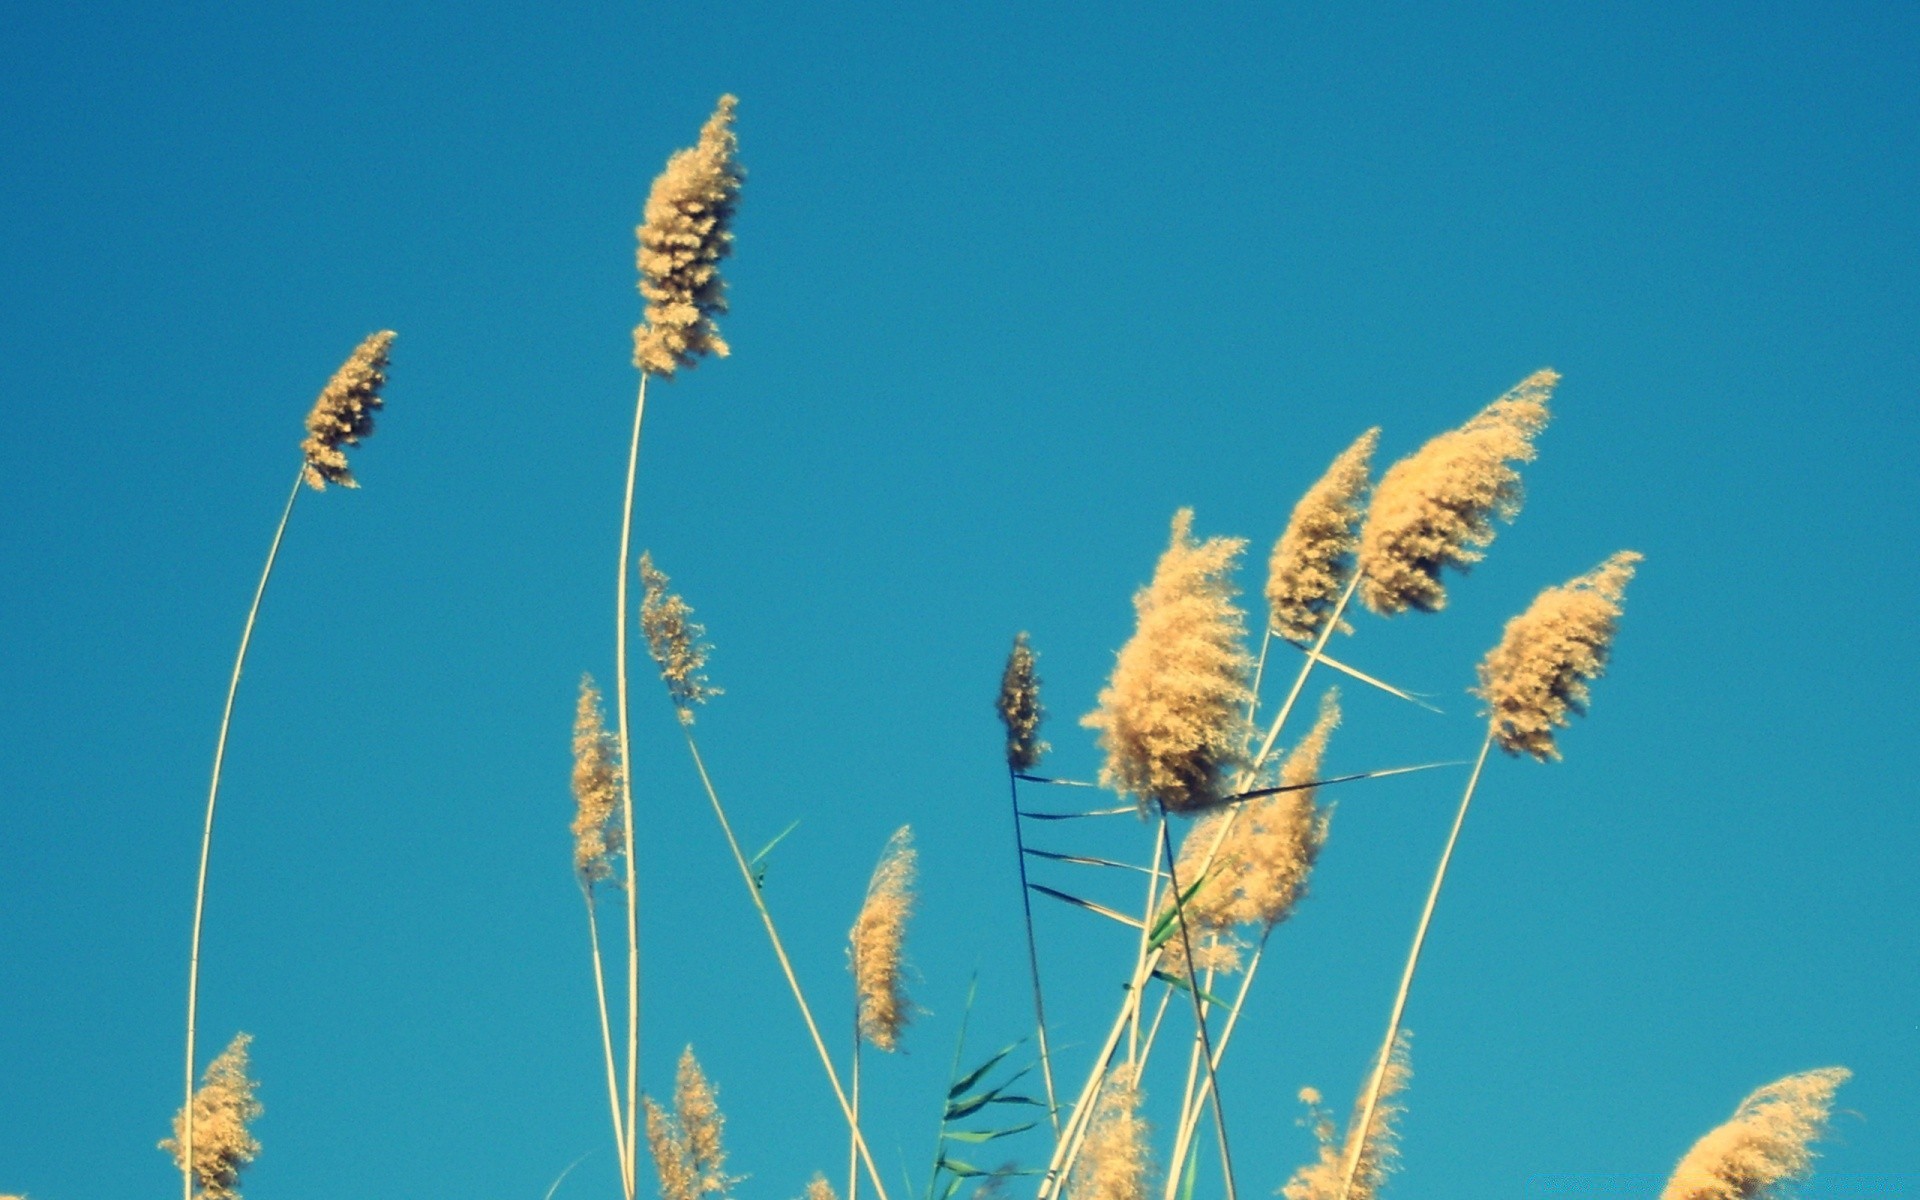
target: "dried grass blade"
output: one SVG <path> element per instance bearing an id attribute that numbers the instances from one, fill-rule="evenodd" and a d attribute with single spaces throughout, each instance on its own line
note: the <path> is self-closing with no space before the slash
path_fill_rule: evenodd
<path id="1" fill-rule="evenodd" d="M 1133 864 L 1098 857 L 1051 852 L 1027 846 L 1023 853 L 1047 860 L 1073 864 L 1099 866 L 1122 869 L 1145 874 L 1153 873 L 1151 869 Z"/>
<path id="2" fill-rule="evenodd" d="M 1053 889 L 1037 883 L 1028 885 L 1031 890 L 1057 899 L 1109 918 L 1134 929 L 1144 929 L 1143 922 L 1106 906 Z"/>

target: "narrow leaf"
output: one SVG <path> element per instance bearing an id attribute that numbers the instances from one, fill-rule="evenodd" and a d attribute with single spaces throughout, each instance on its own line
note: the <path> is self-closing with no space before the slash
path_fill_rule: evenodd
<path id="1" fill-rule="evenodd" d="M 1031 847 L 1025 847 L 1025 853 L 1039 858 L 1073 864 L 1099 866 L 1122 869 L 1140 873 L 1151 874 L 1151 869 L 1131 864 L 1103 858 L 1046 851 Z"/>
<path id="2" fill-rule="evenodd" d="M 1067 894 L 1040 884 L 1029 883 L 1030 889 L 1107 917 L 1135 929 L 1143 928 L 1143 923 L 1139 920 L 1097 903 Z"/>
<path id="3" fill-rule="evenodd" d="M 1126 814 L 1138 814 L 1139 810 L 1137 806 L 1129 804 L 1115 807 L 1077 812 L 1058 813 L 1054 812 L 1042 812 L 1025 809 L 1018 810 L 1018 815 L 1027 819 L 1046 821 L 1068 820 Z"/>

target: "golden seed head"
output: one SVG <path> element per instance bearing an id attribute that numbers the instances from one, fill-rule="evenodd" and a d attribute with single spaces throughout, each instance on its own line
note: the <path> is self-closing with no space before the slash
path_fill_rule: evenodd
<path id="1" fill-rule="evenodd" d="M 1519 513 L 1523 495 L 1516 464 L 1535 458 L 1533 441 L 1548 420 L 1547 403 L 1560 376 L 1548 369 L 1529 376 L 1458 429 L 1441 434 L 1389 469 L 1374 489 L 1358 551 L 1361 598 L 1374 612 L 1389 616 L 1411 609 L 1439 611 L 1447 600 L 1439 572 L 1448 565 L 1463 571 L 1481 559 L 1495 535 L 1492 518 L 1510 521 Z"/>
<path id="2" fill-rule="evenodd" d="M 1141 1114 L 1144 1096 L 1137 1082 L 1136 1068 L 1128 1063 L 1115 1068 L 1102 1088 L 1080 1155 L 1069 1181 L 1068 1200 L 1143 1200 L 1148 1195 L 1154 1174 L 1149 1142 L 1150 1128 Z"/>
<path id="3" fill-rule="evenodd" d="M 1365 432 L 1337 458 L 1295 506 L 1286 529 L 1276 543 L 1271 556 L 1266 594 L 1270 626 L 1276 635 L 1300 644 L 1315 639 L 1351 577 L 1371 464 L 1381 431 L 1376 427 Z M 1351 631 L 1343 619 L 1342 631 Z"/>
<path id="4" fill-rule="evenodd" d="M 1624 591 L 1642 557 L 1633 551 L 1620 551 L 1589 573 L 1541 592 L 1526 611 L 1508 621 L 1501 641 L 1479 665 L 1479 686 L 1472 691 L 1490 707 L 1490 732 L 1495 742 L 1510 754 L 1528 753 L 1542 762 L 1561 758 L 1553 730 L 1570 724 L 1570 714 L 1584 714 L 1589 697 L 1589 682 L 1603 674 L 1621 613 Z"/>
<path id="5" fill-rule="evenodd" d="M 722 1141 L 725 1119 L 717 1103 L 717 1092 L 704 1074 L 690 1047 L 685 1048 L 677 1066 L 673 1114 L 649 1097 L 645 1103 L 647 1143 L 660 1183 L 662 1200 L 700 1200 L 704 1197 L 725 1198 L 736 1179 L 724 1173 L 726 1155 Z"/>
<path id="6" fill-rule="evenodd" d="M 729 347 L 719 334 L 712 318 L 729 310 L 718 264 L 732 253 L 732 226 L 744 174 L 737 161 L 738 140 L 733 128 L 737 99 L 723 94 L 694 147 L 675 152 L 653 184 L 637 232 L 639 289 L 646 301 L 643 321 L 635 330 L 635 365 L 644 372 L 671 378 L 680 366 L 692 367 L 703 354 L 728 355 Z"/>
<path id="7" fill-rule="evenodd" d="M 855 978 L 859 1033 L 869 1044 L 889 1053 L 897 1048 L 901 1031 L 910 1019 L 911 1004 L 903 988 L 903 946 L 906 924 L 913 912 L 917 854 L 913 847 L 910 827 L 904 826 L 892 835 L 871 877 L 863 905 L 849 935 L 849 966 Z"/>
<path id="8" fill-rule="evenodd" d="M 600 695 L 591 677 L 583 674 L 573 730 L 573 757 L 572 788 L 576 803 L 576 814 L 572 824 L 575 869 L 582 883 L 589 887 L 611 876 L 611 857 L 623 850 L 623 830 L 614 819 L 622 777 L 615 740 L 605 729 Z"/>
<path id="9" fill-rule="evenodd" d="M 802 1200 L 838 1200 L 837 1194 L 831 1185 L 822 1173 L 816 1173 L 808 1183 Z"/>
<path id="10" fill-rule="evenodd" d="M 1039 696 L 1040 681 L 1035 674 L 1036 655 L 1030 647 L 1027 633 L 1021 632 L 1016 637 L 1004 670 L 996 707 L 1007 731 L 1006 756 L 1010 770 L 1021 772 L 1032 770 L 1050 746 L 1038 738 L 1038 729 L 1045 715 Z"/>
<path id="11" fill-rule="evenodd" d="M 640 619 L 642 630 L 683 724 L 693 724 L 693 706 L 721 693 L 721 689 L 711 686 L 704 671 L 711 647 L 704 642 L 705 628 L 690 620 L 694 610 L 677 594 L 667 592 L 668 577 L 654 567 L 649 553 L 643 553 L 638 566 L 644 587 Z"/>
<path id="12" fill-rule="evenodd" d="M 247 1126 L 265 1111 L 255 1097 L 257 1082 L 248 1076 L 248 1047 L 252 1035 L 241 1033 L 211 1062 L 193 1098 L 193 1175 L 197 1196 L 203 1200 L 241 1200 L 239 1186 L 241 1169 L 252 1163 L 260 1151 L 260 1144 L 250 1133 Z M 160 1148 L 171 1153 L 178 1167 L 184 1171 L 186 1113 L 184 1107 L 173 1119 L 174 1137 L 159 1142 Z"/>
<path id="13" fill-rule="evenodd" d="M 1397 1124 L 1406 1108 L 1398 1098 L 1410 1079 L 1410 1033 L 1403 1029 L 1397 1036 L 1385 1070 L 1368 1136 L 1356 1162 L 1348 1200 L 1374 1200 L 1387 1176 L 1393 1171 L 1399 1153 Z M 1321 1106 L 1319 1093 L 1311 1088 L 1301 1090 L 1301 1098 L 1309 1110 L 1302 1123 L 1310 1128 L 1319 1144 L 1317 1159 L 1299 1168 L 1278 1193 L 1286 1200 L 1339 1200 L 1345 1168 L 1358 1136 L 1366 1089 L 1373 1075 L 1370 1069 L 1344 1137 L 1337 1141 L 1332 1116 Z"/>
<path id="14" fill-rule="evenodd" d="M 1757 1090 L 1742 1102 L 1731 1120 L 1703 1136 L 1680 1161 L 1661 1195 L 1661 1200 L 1754 1200 L 1775 1194 L 1776 1185 L 1804 1176 L 1810 1169 L 1814 1154 L 1810 1147 L 1824 1132 L 1835 1090 L 1851 1076 L 1845 1068 L 1831 1067 L 1789 1076 Z"/>
<path id="15" fill-rule="evenodd" d="M 341 446 L 357 445 L 374 432 L 374 413 L 385 405 L 380 392 L 385 387 L 390 345 L 396 335 L 391 331 L 381 331 L 368 336 L 353 352 L 321 392 L 306 419 L 308 434 L 301 447 L 306 462 L 304 477 L 309 487 L 323 491 L 328 483 L 357 487 Z"/>
<path id="16" fill-rule="evenodd" d="M 1184 508 L 1174 515 L 1170 545 L 1160 558 L 1151 583 L 1136 594 L 1137 631 L 1118 654 L 1110 682 L 1099 695 L 1099 707 L 1080 722 L 1100 732 L 1099 744 L 1107 756 L 1100 775 L 1102 784 L 1174 812 L 1199 810 L 1223 798 L 1231 772 L 1244 762 L 1247 730 L 1244 714 L 1251 661 L 1244 647 L 1245 623 L 1230 576 L 1245 541 L 1218 537 L 1196 543 L 1191 536 L 1192 511 Z"/>

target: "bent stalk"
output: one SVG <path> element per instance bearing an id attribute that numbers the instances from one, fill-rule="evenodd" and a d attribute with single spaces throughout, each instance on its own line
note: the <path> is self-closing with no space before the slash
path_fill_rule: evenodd
<path id="1" fill-rule="evenodd" d="M 202 931 L 211 841 L 227 743 L 238 688 L 260 607 L 292 512 L 303 485 L 307 467 L 304 459 L 270 544 L 270 548 L 246 618 L 226 696 L 216 744 L 201 844 L 191 938 L 187 1007 L 185 1060 L 185 1095 L 182 1146 L 184 1200 L 193 1200 L 193 1171 L 195 1135 L 194 1090 L 197 1020 L 197 995 Z"/>
<path id="2" fill-rule="evenodd" d="M 1360 1156 L 1366 1144 L 1394 1042 L 1397 1035 L 1422 948 L 1453 852 L 1492 743 L 1490 733 L 1481 749 L 1444 849 L 1415 934 L 1389 1020 L 1384 1047 L 1373 1071 L 1357 1126 L 1358 1134 L 1352 1138 L 1343 1170 L 1340 1200 L 1348 1200 Z"/>

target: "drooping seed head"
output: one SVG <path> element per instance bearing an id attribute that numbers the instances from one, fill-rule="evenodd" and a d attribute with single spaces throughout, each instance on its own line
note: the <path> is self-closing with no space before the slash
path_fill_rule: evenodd
<path id="1" fill-rule="evenodd" d="M 1326 472 L 1299 501 L 1271 554 L 1266 592 L 1270 626 L 1276 635 L 1299 644 L 1316 639 L 1351 576 L 1372 458 L 1381 432 L 1377 426 L 1365 432 L 1334 460 Z M 1343 619 L 1342 631 L 1349 631 Z"/>
<path id="2" fill-rule="evenodd" d="M 1039 696 L 1040 681 L 1035 674 L 1036 655 L 1031 648 L 1027 633 L 1021 632 L 1016 637 L 1004 670 L 996 707 L 1006 729 L 1006 757 L 1010 769 L 1016 772 L 1032 770 L 1050 746 L 1038 738 L 1038 729 L 1045 715 Z"/>
<path id="3" fill-rule="evenodd" d="M 1118 1065 L 1103 1086 L 1078 1160 L 1069 1179 L 1068 1200 L 1143 1200 L 1148 1195 L 1154 1173 L 1149 1141 L 1150 1128 L 1141 1114 L 1144 1099 L 1132 1064 Z"/>
<path id="4" fill-rule="evenodd" d="M 1347 1192 L 1348 1200 L 1375 1200 L 1385 1179 L 1393 1171 L 1399 1154 L 1397 1125 L 1406 1108 L 1398 1098 L 1410 1079 L 1410 1032 L 1403 1030 L 1397 1036 L 1385 1070 L 1369 1132 L 1355 1165 L 1352 1183 Z M 1364 1105 L 1365 1093 L 1373 1075 L 1370 1069 L 1344 1136 L 1336 1143 L 1333 1117 L 1321 1106 L 1319 1093 L 1311 1088 L 1301 1090 L 1301 1100 L 1309 1107 L 1305 1121 L 1319 1143 L 1317 1159 L 1299 1168 L 1279 1192 L 1285 1200 L 1339 1200 L 1347 1161 L 1352 1157 Z"/>
<path id="5" fill-rule="evenodd" d="M 600 695 L 590 676 L 583 674 L 573 730 L 573 760 L 572 787 L 577 809 L 571 828 L 574 838 L 574 864 L 579 879 L 588 888 L 612 875 L 610 858 L 622 850 L 623 832 L 614 817 L 620 793 L 621 771 L 615 741 L 605 728 Z"/>
<path id="6" fill-rule="evenodd" d="M 1158 563 L 1151 583 L 1136 594 L 1137 631 L 1119 652 L 1110 682 L 1099 695 L 1099 707 L 1081 720 L 1083 725 L 1100 731 L 1099 745 L 1107 754 L 1100 776 L 1102 784 L 1176 813 L 1201 809 L 1223 798 L 1231 772 L 1242 764 L 1246 753 L 1247 726 L 1244 715 L 1251 661 L 1244 647 L 1245 617 L 1233 601 L 1232 570 L 1246 543 L 1240 539 L 1215 537 L 1196 543 L 1191 536 L 1192 511 L 1184 508 L 1173 517 L 1171 542 Z"/>
<path id="7" fill-rule="evenodd" d="M 871 877 L 863 905 L 849 935 L 849 966 L 854 976 L 860 1035 L 871 1045 L 889 1053 L 897 1048 L 901 1031 L 910 1019 L 911 1004 L 904 990 L 904 934 L 914 906 L 917 859 L 910 828 L 904 826 L 891 837 Z"/>
<path id="8" fill-rule="evenodd" d="M 640 620 L 644 635 L 683 724 L 693 724 L 693 707 L 722 692 L 708 683 L 705 668 L 711 647 L 704 642 L 705 627 L 691 621 L 693 610 L 678 594 L 667 592 L 668 577 L 654 567 L 649 553 L 642 553 L 638 568 L 644 585 Z"/>
<path id="9" fill-rule="evenodd" d="M 1791 1075 L 1759 1089 L 1743 1100 L 1732 1119 L 1702 1137 L 1680 1161 L 1661 1195 L 1661 1200 L 1754 1200 L 1776 1194 L 1777 1186 L 1808 1174 L 1814 1155 L 1810 1145 L 1824 1133 L 1835 1090 L 1851 1076 L 1845 1068 L 1832 1067 Z"/>
<path id="10" fill-rule="evenodd" d="M 638 236 L 639 289 L 646 301 L 643 321 L 635 330 L 635 364 L 645 373 L 668 377 L 707 354 L 726 356 L 729 350 L 712 319 L 729 310 L 719 263 L 732 253 L 732 226 L 744 174 L 737 161 L 738 142 L 733 127 L 737 99 L 723 94 L 694 147 L 674 153 L 650 190 Z"/>
<path id="11" fill-rule="evenodd" d="M 255 1097 L 257 1082 L 249 1077 L 248 1047 L 252 1036 L 242 1032 L 210 1063 L 193 1098 L 193 1176 L 196 1196 L 204 1200 L 241 1200 L 240 1172 L 256 1159 L 261 1147 L 247 1127 L 265 1111 Z M 185 1109 L 174 1116 L 174 1136 L 158 1143 L 173 1156 L 177 1167 L 185 1171 Z"/>
<path id="12" fill-rule="evenodd" d="M 1458 429 L 1441 434 L 1389 469 L 1374 489 L 1358 551 L 1361 597 L 1374 612 L 1389 616 L 1411 609 L 1436 612 L 1445 606 L 1446 592 L 1439 575 L 1446 566 L 1464 571 L 1481 559 L 1495 535 L 1493 518 L 1511 521 L 1519 512 L 1523 495 L 1516 465 L 1535 458 L 1534 440 L 1548 420 L 1547 403 L 1560 376 L 1544 369 L 1528 377 Z"/>
<path id="13" fill-rule="evenodd" d="M 341 447 L 357 445 L 373 433 L 375 412 L 382 408 L 390 346 L 396 335 L 391 331 L 381 331 L 366 337 L 324 387 L 305 420 L 308 434 L 301 447 L 306 462 L 304 477 L 309 487 L 323 491 L 328 483 L 358 487 Z"/>
<path id="14" fill-rule="evenodd" d="M 1621 550 L 1592 571 L 1540 593 L 1526 611 L 1508 621 L 1502 639 L 1479 665 L 1479 686 L 1472 692 L 1486 702 L 1490 711 L 1490 732 L 1495 742 L 1510 754 L 1526 753 L 1543 762 L 1560 758 L 1553 730 L 1570 724 L 1570 714 L 1584 714 L 1590 693 L 1588 684 L 1604 672 L 1622 611 L 1624 592 L 1642 555 Z"/>

